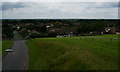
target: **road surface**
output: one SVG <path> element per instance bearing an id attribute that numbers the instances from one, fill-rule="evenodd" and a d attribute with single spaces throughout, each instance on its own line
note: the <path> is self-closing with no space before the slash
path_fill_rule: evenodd
<path id="1" fill-rule="evenodd" d="M 14 40 L 12 47 L 13 51 L 12 53 L 8 53 L 4 56 L 6 57 L 3 57 L 2 64 L 2 68 L 3 72 L 5 70 L 27 70 L 28 62 L 28 54 L 27 47 L 24 40 L 20 40 L 17 36 L 16 33 L 13 40 Z"/>

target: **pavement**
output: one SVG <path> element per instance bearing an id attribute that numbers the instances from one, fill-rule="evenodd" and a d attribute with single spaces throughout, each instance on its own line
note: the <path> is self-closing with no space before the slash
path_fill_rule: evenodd
<path id="1" fill-rule="evenodd" d="M 25 40 L 21 40 L 16 36 L 18 35 L 15 35 L 13 41 L 12 49 L 13 51 L 12 52 L 8 52 L 5 56 L 2 61 L 2 71 L 11 70 L 27 70 L 28 66 L 28 52 L 27 47 L 25 43 Z"/>

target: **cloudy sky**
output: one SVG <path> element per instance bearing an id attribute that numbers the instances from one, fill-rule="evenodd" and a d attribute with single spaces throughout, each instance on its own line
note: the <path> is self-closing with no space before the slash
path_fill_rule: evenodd
<path id="1" fill-rule="evenodd" d="M 118 3 L 117 1 L 119 0 L 114 1 L 114 2 L 111 0 L 111 2 L 104 2 L 105 1 L 103 0 L 103 2 L 70 2 L 71 1 L 67 2 L 68 1 L 64 2 L 52 2 L 54 1 L 50 2 L 49 1 L 47 2 L 27 2 L 27 0 L 26 1 L 26 2 L 19 1 L 17 0 L 13 0 L 16 2 L 8 2 L 10 1 L 3 2 L 0 4 L 1 6 L 0 5 L 1 10 L 0 8 L 0 13 L 2 13 L 2 17 L 0 18 L 7 19 L 47 19 L 45 18 L 49 19 L 53 18 L 51 19 L 71 18 L 88 19 L 118 19 Z M 58 1 L 60 0 L 56 0 Z"/>

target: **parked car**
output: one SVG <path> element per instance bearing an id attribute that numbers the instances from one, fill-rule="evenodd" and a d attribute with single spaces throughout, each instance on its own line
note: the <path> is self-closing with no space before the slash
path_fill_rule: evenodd
<path id="1" fill-rule="evenodd" d="M 10 48 L 9 48 L 4 51 L 8 52 L 10 52 L 14 51 Z"/>

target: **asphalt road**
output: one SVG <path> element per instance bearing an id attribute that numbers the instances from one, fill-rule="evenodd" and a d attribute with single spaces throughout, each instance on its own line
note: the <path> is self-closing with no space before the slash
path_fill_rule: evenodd
<path id="1" fill-rule="evenodd" d="M 14 37 L 14 41 L 12 46 L 13 52 L 8 53 L 4 56 L 6 57 L 3 57 L 2 64 L 2 68 L 3 72 L 5 70 L 27 70 L 28 64 L 28 52 L 27 47 L 24 40 L 20 40 L 17 36 L 16 34 Z"/>

